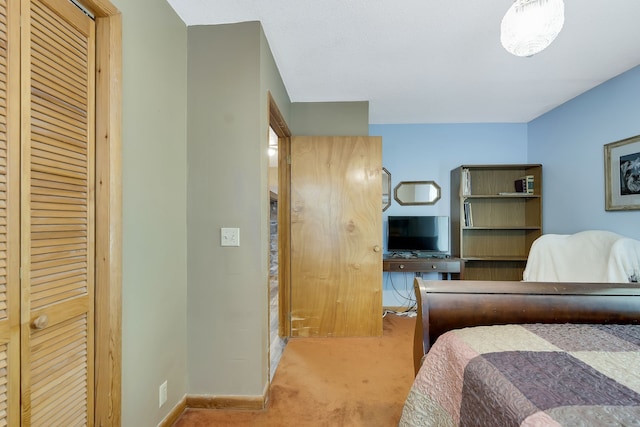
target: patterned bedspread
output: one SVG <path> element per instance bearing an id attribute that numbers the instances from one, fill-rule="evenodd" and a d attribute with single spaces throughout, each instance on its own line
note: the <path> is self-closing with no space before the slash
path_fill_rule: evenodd
<path id="1" fill-rule="evenodd" d="M 428 353 L 411 389 L 403 409 L 400 426 L 640 426 L 640 325 L 584 325 L 568 324 L 552 325 L 535 324 L 476 327 L 450 331 L 439 338 Z"/>

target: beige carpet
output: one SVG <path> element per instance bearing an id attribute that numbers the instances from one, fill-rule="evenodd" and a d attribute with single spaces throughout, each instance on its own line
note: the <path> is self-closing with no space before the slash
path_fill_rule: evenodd
<path id="1" fill-rule="evenodd" d="M 398 426 L 403 404 L 413 380 L 412 342 L 415 319 L 388 314 L 383 321 L 384 333 L 382 337 L 352 338 L 294 338 L 290 340 L 283 354 L 271 385 L 268 409 L 261 411 L 243 411 L 188 409 L 176 423 L 174 427 L 207 426 L 276 426 L 280 427 L 329 426 L 377 427 Z"/>

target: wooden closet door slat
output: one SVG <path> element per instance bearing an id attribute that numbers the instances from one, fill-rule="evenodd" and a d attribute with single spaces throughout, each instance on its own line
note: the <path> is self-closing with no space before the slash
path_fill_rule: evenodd
<path id="1" fill-rule="evenodd" d="M 22 0 L 23 7 L 28 7 L 29 18 L 23 28 L 23 53 L 28 59 L 22 61 L 23 70 L 27 66 L 28 85 L 23 86 L 23 194 L 23 230 L 22 261 L 29 274 L 23 280 L 23 307 L 22 410 L 23 420 L 34 426 L 67 425 L 91 425 L 93 418 L 93 385 L 94 227 L 95 156 L 94 145 L 94 78 L 95 37 L 93 21 L 67 0 Z"/>
<path id="2" fill-rule="evenodd" d="M 20 7 L 19 0 L 0 0 L 0 425 L 20 425 L 20 419 L 20 248 L 20 80 L 20 27 Z"/>

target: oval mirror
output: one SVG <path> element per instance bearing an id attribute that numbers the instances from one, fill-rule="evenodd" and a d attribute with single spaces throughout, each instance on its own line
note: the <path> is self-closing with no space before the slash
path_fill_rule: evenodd
<path id="1" fill-rule="evenodd" d="M 391 198 L 390 194 L 391 188 L 391 175 L 387 169 L 383 167 L 381 175 L 382 179 L 382 211 L 384 212 L 391 204 Z"/>
<path id="2" fill-rule="evenodd" d="M 402 181 L 394 188 L 394 199 L 401 205 L 431 205 L 436 203 L 441 197 L 441 188 L 433 181 Z"/>

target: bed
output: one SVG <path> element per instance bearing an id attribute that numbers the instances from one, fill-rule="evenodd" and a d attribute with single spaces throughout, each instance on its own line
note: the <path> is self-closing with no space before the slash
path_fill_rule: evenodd
<path id="1" fill-rule="evenodd" d="M 589 426 L 640 425 L 640 286 L 633 284 L 455 281 L 424 281 L 417 277 L 414 285 L 419 307 L 414 340 L 414 361 L 416 376 L 404 406 L 399 426 Z"/>

